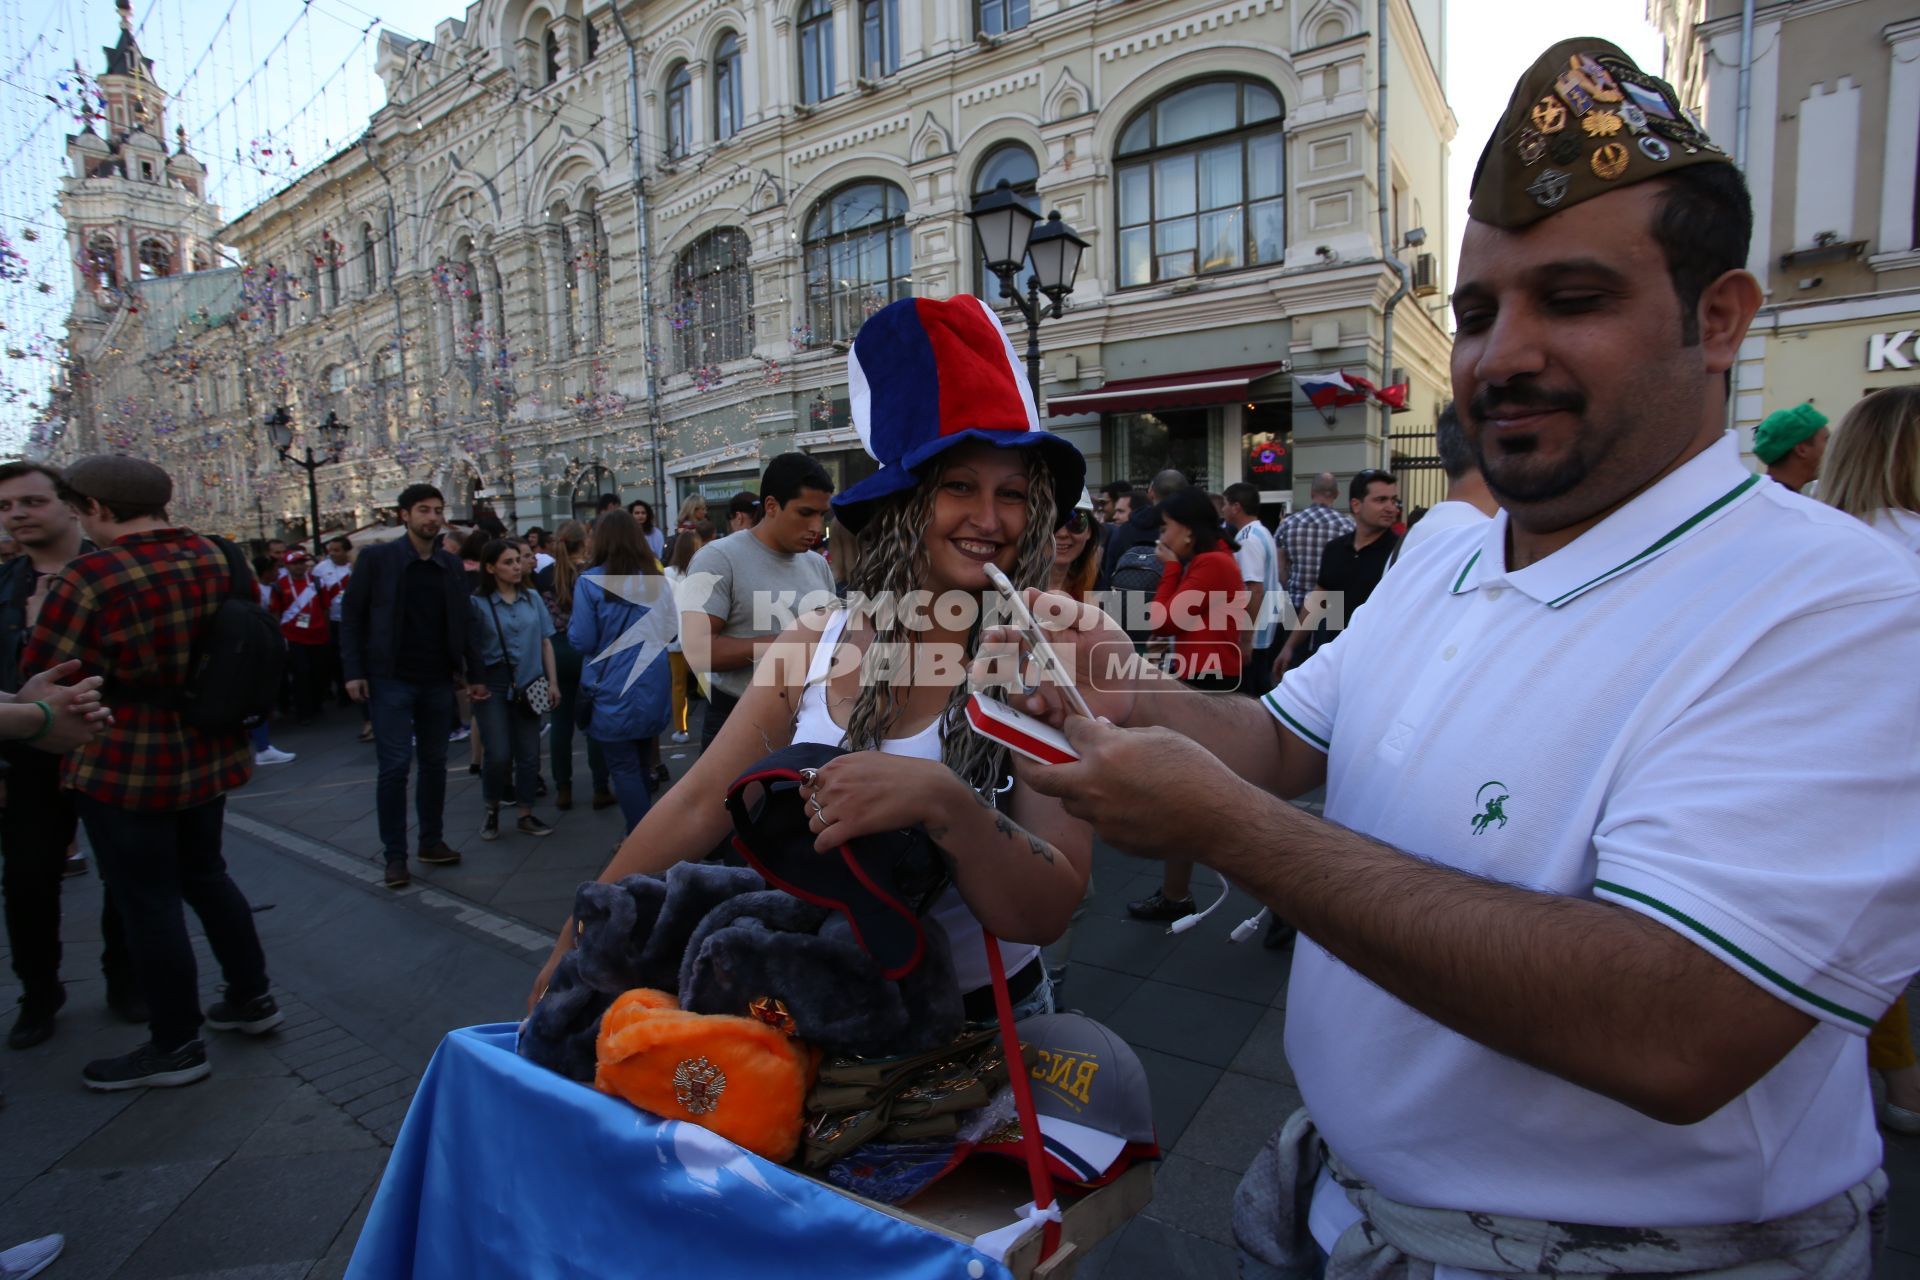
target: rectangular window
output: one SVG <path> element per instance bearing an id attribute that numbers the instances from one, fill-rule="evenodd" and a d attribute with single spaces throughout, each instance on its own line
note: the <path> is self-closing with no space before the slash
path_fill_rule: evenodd
<path id="1" fill-rule="evenodd" d="M 1029 23 L 1029 0 L 978 0 L 976 16 L 977 30 L 984 35 L 995 36 L 1023 28 Z"/>
<path id="2" fill-rule="evenodd" d="M 871 80 L 883 78 L 899 69 L 897 0 L 861 0 L 862 72 L 864 77 Z"/>
<path id="3" fill-rule="evenodd" d="M 824 101 L 833 95 L 835 74 L 833 49 L 832 18 L 828 16 L 803 24 L 800 31 L 801 100 L 809 104 Z"/>

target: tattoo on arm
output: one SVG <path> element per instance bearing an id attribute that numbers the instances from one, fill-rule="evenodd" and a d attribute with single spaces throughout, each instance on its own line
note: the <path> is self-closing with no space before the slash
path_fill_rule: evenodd
<path id="1" fill-rule="evenodd" d="M 969 793 L 979 806 L 993 813 L 995 831 L 1002 837 L 1010 840 L 1018 836 L 1026 840 L 1032 853 L 1050 864 L 1055 861 L 1055 852 L 1049 844 L 1026 830 L 997 810 L 992 802 L 978 792 L 969 789 Z M 949 832 L 949 827 L 929 828 L 929 836 L 936 845 L 942 845 Z"/>

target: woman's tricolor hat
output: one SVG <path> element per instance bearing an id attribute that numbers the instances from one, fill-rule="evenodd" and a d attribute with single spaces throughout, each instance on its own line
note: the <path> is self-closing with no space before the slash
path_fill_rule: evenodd
<path id="1" fill-rule="evenodd" d="M 979 440 L 1004 448 L 1039 448 L 1054 481 L 1056 526 L 1068 518 L 1085 481 L 1085 462 L 1078 449 L 1060 437 L 1039 429 L 1035 398 L 1004 328 L 985 303 L 970 295 L 947 300 L 908 298 L 886 306 L 867 319 L 854 338 L 848 361 L 851 416 L 866 452 L 881 464 L 878 471 L 835 496 L 832 505 L 840 521 L 856 533 L 865 525 L 878 501 L 916 486 L 921 469 L 943 452 L 964 441 Z"/>

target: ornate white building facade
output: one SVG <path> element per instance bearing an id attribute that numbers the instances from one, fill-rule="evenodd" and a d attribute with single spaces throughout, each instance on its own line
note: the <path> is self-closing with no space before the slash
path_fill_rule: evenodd
<path id="1" fill-rule="evenodd" d="M 1382 254 L 1377 11 L 1345 0 L 777 0 L 685 0 L 619 9 L 545 0 L 481 0 L 422 43 L 381 35 L 379 68 L 389 99 L 358 141 L 218 232 L 233 269 L 130 284 L 111 339 L 75 369 L 62 448 L 142 446 L 106 406 L 168 415 L 166 437 L 143 442 L 186 474 L 185 500 L 196 519 L 239 534 L 304 526 L 305 477 L 275 460 L 258 421 L 279 404 L 321 454 L 338 444 L 343 460 L 319 471 L 323 525 L 353 528 L 413 479 L 438 480 L 456 513 L 485 498 L 519 527 L 555 524 L 607 491 L 666 503 L 753 486 L 762 461 L 793 446 L 818 454 L 844 485 L 869 468 L 847 420 L 844 346 L 866 314 L 896 297 L 998 292 L 975 256 L 966 209 L 1004 178 L 1040 212 L 1058 210 L 1089 244 L 1065 315 L 1040 326 L 1049 424 L 1081 444 L 1096 482 L 1179 466 L 1211 490 L 1248 478 L 1282 506 L 1321 468 L 1348 474 L 1383 457 L 1383 413 L 1359 406 L 1321 415 L 1293 393 L 1290 374 L 1333 369 L 1410 384 L 1409 435 L 1428 429 L 1447 394 L 1447 335 L 1438 315 L 1453 235 L 1442 192 L 1453 121 L 1441 92 L 1443 0 L 1390 2 L 1386 254 Z M 1382 368 L 1383 314 L 1395 302 L 1392 365 Z"/>

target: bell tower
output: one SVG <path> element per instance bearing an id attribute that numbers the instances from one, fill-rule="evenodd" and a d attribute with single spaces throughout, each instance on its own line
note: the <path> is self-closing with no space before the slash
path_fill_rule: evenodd
<path id="1" fill-rule="evenodd" d="M 89 358 L 118 311 L 139 306 L 134 283 L 217 267 L 220 211 L 206 200 L 206 167 L 190 153 L 184 126 L 173 129 L 174 150 L 167 148 L 167 94 L 153 78 L 153 62 L 140 51 L 133 30 L 131 0 L 116 0 L 121 32 L 116 45 L 105 49 L 106 65 L 96 79 L 100 99 L 84 104 L 81 131 L 67 138 L 70 172 L 63 177 L 58 205 L 67 228 L 74 294 L 68 329 L 72 356 Z"/>

